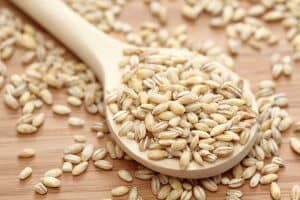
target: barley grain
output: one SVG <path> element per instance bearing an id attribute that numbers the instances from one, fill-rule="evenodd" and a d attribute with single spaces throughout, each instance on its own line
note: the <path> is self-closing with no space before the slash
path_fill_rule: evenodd
<path id="1" fill-rule="evenodd" d="M 42 177 L 41 180 L 43 184 L 47 187 L 52 188 L 57 188 L 61 186 L 61 181 L 58 179 L 53 177 L 45 176 L 47 177 Z"/>
<path id="2" fill-rule="evenodd" d="M 218 189 L 218 187 L 216 183 L 212 180 L 208 178 L 206 179 L 201 179 L 201 181 L 200 181 L 203 187 L 209 191 L 214 192 L 216 192 Z"/>
<path id="3" fill-rule="evenodd" d="M 273 173 L 265 175 L 260 178 L 260 183 L 263 184 L 270 184 L 272 182 L 277 180 L 278 179 L 278 175 L 276 174 L 271 174 Z"/>
<path id="4" fill-rule="evenodd" d="M 202 187 L 198 185 L 197 185 L 193 187 L 193 196 L 194 196 L 196 200 L 205 200 L 206 198 L 206 194 Z"/>
<path id="5" fill-rule="evenodd" d="M 72 172 L 73 167 L 71 162 L 64 162 L 62 167 L 62 171 L 65 172 Z"/>
<path id="6" fill-rule="evenodd" d="M 111 195 L 114 196 L 122 196 L 128 193 L 129 189 L 128 187 L 124 186 L 120 186 L 113 188 L 111 191 Z"/>
<path id="7" fill-rule="evenodd" d="M 21 158 L 30 158 L 35 156 L 35 150 L 31 148 L 25 148 L 20 152 L 18 153 L 18 157 Z"/>
<path id="8" fill-rule="evenodd" d="M 85 143 L 87 139 L 86 136 L 77 134 L 78 135 L 74 135 L 73 138 L 74 141 L 80 143 Z"/>
<path id="9" fill-rule="evenodd" d="M 45 119 L 45 115 L 44 113 L 40 113 L 36 115 L 35 115 L 32 120 L 32 125 L 36 127 L 38 127 L 42 125 L 44 123 Z"/>
<path id="10" fill-rule="evenodd" d="M 154 175 L 153 171 L 152 171 L 148 169 L 141 169 L 136 171 L 135 172 L 135 177 L 142 180 L 150 180 Z"/>
<path id="11" fill-rule="evenodd" d="M 243 176 L 244 172 L 244 170 L 241 164 L 239 164 L 235 166 L 232 168 L 232 173 L 235 179 L 236 178 L 241 178 Z M 256 164 L 254 162 L 254 164 L 249 166 L 250 167 Z M 243 164 L 246 166 L 248 166 L 248 165 Z"/>
<path id="12" fill-rule="evenodd" d="M 64 152 L 66 154 L 77 154 L 81 152 L 82 152 L 83 148 L 84 148 L 84 144 L 78 143 L 74 143 L 76 144 L 72 144 L 65 147 Z"/>
<path id="13" fill-rule="evenodd" d="M 300 140 L 294 137 L 290 138 L 290 145 L 293 151 L 299 154 L 300 154 Z"/>
<path id="14" fill-rule="evenodd" d="M 138 200 L 138 192 L 137 187 L 132 187 L 129 192 L 128 196 L 128 200 Z"/>
<path id="15" fill-rule="evenodd" d="M 92 156 L 94 149 L 94 145 L 90 144 L 86 144 L 83 149 L 81 153 L 81 160 L 84 161 L 88 161 Z"/>
<path id="16" fill-rule="evenodd" d="M 272 163 L 276 164 L 280 167 L 285 167 L 285 164 L 282 158 L 280 157 L 274 156 L 272 159 Z"/>
<path id="17" fill-rule="evenodd" d="M 47 194 L 48 190 L 47 189 L 43 184 L 39 182 L 39 184 L 38 182 L 35 186 L 34 184 L 34 191 L 38 194 L 43 195 Z"/>
<path id="18" fill-rule="evenodd" d="M 159 193 L 160 187 L 160 181 L 158 176 L 153 176 L 151 180 L 151 190 L 154 195 L 157 195 Z"/>
<path id="19" fill-rule="evenodd" d="M 66 154 L 66 156 L 65 154 L 63 158 L 65 162 L 66 161 L 69 162 L 73 164 L 77 164 L 80 163 L 81 159 L 79 156 L 72 154 Z"/>
<path id="20" fill-rule="evenodd" d="M 85 122 L 86 121 L 82 119 L 77 117 L 70 117 L 68 120 L 68 124 L 72 126 L 79 127 L 80 127 L 84 126 Z"/>
<path id="21" fill-rule="evenodd" d="M 279 171 L 279 165 L 272 163 L 266 165 L 261 169 L 263 170 L 261 170 L 263 174 L 275 173 Z"/>
<path id="22" fill-rule="evenodd" d="M 122 159 L 124 155 L 124 153 L 122 149 L 117 145 L 115 145 L 115 150 L 116 156 L 118 159 Z"/>
<path id="23" fill-rule="evenodd" d="M 291 190 L 290 196 L 291 200 L 296 200 L 300 199 L 300 186 L 298 185 L 294 185 Z"/>
<path id="24" fill-rule="evenodd" d="M 69 96 L 67 99 L 67 101 L 70 105 L 74 106 L 78 107 L 76 106 L 81 106 L 82 102 L 81 99 L 73 96 Z"/>
<path id="25" fill-rule="evenodd" d="M 123 180 L 127 182 L 132 182 L 133 179 L 129 171 L 125 170 L 119 170 L 118 173 L 119 177 Z"/>
<path id="26" fill-rule="evenodd" d="M 233 196 L 239 198 L 240 198 L 244 195 L 243 194 L 240 190 L 228 190 L 226 193 L 227 196 Z"/>
<path id="27" fill-rule="evenodd" d="M 244 183 L 244 179 L 240 178 L 235 178 L 231 180 L 230 180 L 228 184 L 229 187 L 232 188 L 236 188 L 241 187 Z"/>
<path id="28" fill-rule="evenodd" d="M 85 162 L 82 162 L 73 167 L 72 171 L 72 175 L 76 176 L 81 174 L 87 170 L 88 166 L 88 162 L 84 161 Z"/>
<path id="29" fill-rule="evenodd" d="M 53 104 L 53 99 L 52 95 L 50 91 L 46 89 L 42 89 L 44 90 L 41 90 L 39 94 L 42 99 L 45 103 L 49 105 Z M 60 108 L 55 108 L 58 109 Z"/>
<path id="30" fill-rule="evenodd" d="M 30 175 L 31 177 L 32 172 L 32 168 L 30 167 L 25 167 L 19 174 L 19 179 L 22 180 L 27 179 Z"/>
<path id="31" fill-rule="evenodd" d="M 62 175 L 62 170 L 58 168 L 53 168 L 55 169 L 51 169 L 44 173 L 44 176 L 48 176 L 57 178 L 58 177 Z"/>
<path id="32" fill-rule="evenodd" d="M 107 141 L 106 146 L 106 148 L 109 154 L 112 159 L 116 159 L 117 158 L 116 155 L 115 148 L 115 144 L 111 141 Z"/>
<path id="33" fill-rule="evenodd" d="M 161 160 L 167 157 L 168 153 L 166 151 L 160 150 L 149 150 L 147 154 L 149 159 L 156 160 Z"/>
<path id="34" fill-rule="evenodd" d="M 179 164 L 181 169 L 185 169 L 187 168 L 191 158 L 191 153 L 190 151 L 187 151 L 183 152 L 183 153 L 180 158 Z"/>
<path id="35" fill-rule="evenodd" d="M 250 184 L 249 182 L 250 187 L 254 188 L 255 187 L 259 184 L 261 177 L 260 173 L 257 173 L 253 176 L 252 177 L 250 180 Z"/>
<path id="36" fill-rule="evenodd" d="M 225 147 L 220 147 L 216 148 L 213 152 L 216 156 L 224 158 L 225 157 L 227 157 L 233 153 L 233 147 L 227 147 L 223 146 Z"/>
<path id="37" fill-rule="evenodd" d="M 104 160 L 98 160 L 94 162 L 94 165 L 99 168 L 105 170 L 111 170 L 113 167 L 112 163 L 108 161 Z"/>
<path id="38" fill-rule="evenodd" d="M 169 194 L 170 194 L 171 190 L 171 186 L 169 185 L 164 185 L 160 190 L 158 193 L 157 198 L 161 200 L 162 199 L 166 199 Z"/>
<path id="39" fill-rule="evenodd" d="M 280 123 L 278 127 L 279 130 L 281 131 L 285 131 L 291 126 L 293 122 L 291 118 L 289 117 L 287 117 L 283 119 Z"/>
<path id="40" fill-rule="evenodd" d="M 57 114 L 62 115 L 67 115 L 71 113 L 71 109 L 68 107 L 64 105 L 53 105 L 52 107 L 52 111 Z"/>
<path id="41" fill-rule="evenodd" d="M 37 128 L 36 127 L 29 124 L 21 124 L 17 125 L 17 129 L 16 127 L 18 133 L 21 134 L 31 134 L 36 132 L 37 130 Z"/>
<path id="42" fill-rule="evenodd" d="M 15 110 L 19 108 L 19 104 L 17 100 L 17 99 L 10 94 L 4 94 L 4 101 L 5 105 L 6 105 L 10 108 Z"/>
<path id="43" fill-rule="evenodd" d="M 254 175 L 256 171 L 256 166 L 254 165 L 255 166 L 251 166 L 247 168 L 243 171 L 243 178 L 245 179 L 249 179 L 254 176 Z"/>
<path id="44" fill-rule="evenodd" d="M 279 200 L 281 198 L 281 194 L 279 185 L 275 182 L 272 182 L 270 186 L 270 190 L 271 196 L 274 200 Z"/>
<path id="45" fill-rule="evenodd" d="M 95 150 L 92 156 L 92 159 L 95 161 L 100 160 L 106 157 L 107 153 L 106 149 L 104 148 L 100 148 L 96 150 Z"/>

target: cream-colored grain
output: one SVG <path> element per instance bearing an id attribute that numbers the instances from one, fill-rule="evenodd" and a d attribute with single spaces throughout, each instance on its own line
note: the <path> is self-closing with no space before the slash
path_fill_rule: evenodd
<path id="1" fill-rule="evenodd" d="M 72 171 L 72 175 L 77 176 L 81 174 L 87 170 L 88 166 L 88 162 L 87 161 L 83 161 L 85 162 L 82 162 L 73 167 Z"/>
<path id="2" fill-rule="evenodd" d="M 127 170 L 119 170 L 118 173 L 119 177 L 123 180 L 127 182 L 132 182 L 133 179 L 129 171 Z"/>
<path id="3" fill-rule="evenodd" d="M 57 178 L 58 177 L 62 175 L 62 170 L 59 168 L 54 168 L 52 169 L 51 169 L 45 172 L 44 175 L 45 176 L 49 176 Z"/>
<path id="4" fill-rule="evenodd" d="M 106 160 L 98 160 L 94 162 L 94 165 L 99 168 L 105 170 L 111 170 L 113 167 L 112 163 Z"/>
<path id="5" fill-rule="evenodd" d="M 274 200 L 280 200 L 281 198 L 281 191 L 279 186 L 276 182 L 272 182 L 270 186 L 270 191 L 271 195 Z"/>
<path id="6" fill-rule="evenodd" d="M 27 179 L 30 175 L 31 177 L 32 171 L 33 171 L 31 167 L 25 167 L 19 174 L 19 179 L 22 180 Z"/>
<path id="7" fill-rule="evenodd" d="M 128 193 L 129 192 L 129 188 L 126 186 L 120 186 L 113 188 L 111 191 L 111 195 L 114 196 L 122 196 Z"/>
<path id="8" fill-rule="evenodd" d="M 32 148 L 24 148 L 23 150 L 18 153 L 18 157 L 21 158 L 30 158 L 35 156 L 35 150 Z"/>
<path id="9" fill-rule="evenodd" d="M 47 187 L 52 188 L 57 188 L 61 186 L 61 181 L 59 179 L 52 177 L 47 176 L 42 178 L 41 179 L 42 183 Z"/>
<path id="10" fill-rule="evenodd" d="M 34 191 L 38 194 L 43 195 L 47 194 L 48 190 L 43 184 L 39 182 L 39 184 L 38 182 L 35 186 L 34 184 Z"/>

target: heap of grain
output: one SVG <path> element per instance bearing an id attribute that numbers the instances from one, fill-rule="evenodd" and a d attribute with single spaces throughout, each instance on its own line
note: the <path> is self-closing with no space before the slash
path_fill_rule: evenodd
<path id="1" fill-rule="evenodd" d="M 147 151 L 148 159 L 159 160 L 167 158 L 177 158 L 181 169 L 186 169 L 192 159 L 202 166 L 206 162 L 213 163 L 219 158 L 229 157 L 234 151 L 236 144 L 243 145 L 247 143 L 250 135 L 250 130 L 256 122 L 255 106 L 252 101 L 250 91 L 245 82 L 223 66 L 202 55 L 195 55 L 185 51 L 177 50 L 165 50 L 134 48 L 124 50 L 125 59 L 120 64 L 123 71 L 123 89 L 112 92 L 107 98 L 110 110 L 114 114 L 113 119 L 120 126 L 118 135 L 136 140 L 141 151 Z"/>

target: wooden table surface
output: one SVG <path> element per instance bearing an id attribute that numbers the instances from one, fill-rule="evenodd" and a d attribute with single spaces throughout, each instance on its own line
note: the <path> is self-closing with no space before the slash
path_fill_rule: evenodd
<path id="1" fill-rule="evenodd" d="M 43 108 L 46 114 L 46 122 L 37 134 L 29 136 L 23 137 L 17 135 L 15 129 L 15 122 L 20 115 L 20 111 L 16 112 L 5 107 L 2 101 L 3 89 L 0 94 L 0 200 L 9 200 L 46 199 L 52 200 L 83 199 L 87 200 L 100 199 L 110 196 L 110 191 L 113 187 L 124 184 L 118 177 L 116 172 L 120 169 L 127 169 L 133 171 L 136 165 L 134 162 L 126 161 L 113 161 L 115 168 L 111 171 L 105 172 L 97 170 L 91 163 L 86 173 L 78 177 L 73 177 L 69 174 L 65 174 L 61 177 L 63 186 L 59 189 L 50 189 L 47 195 L 43 196 L 34 194 L 32 187 L 39 179 L 45 171 L 51 168 L 60 167 L 62 163 L 61 159 L 63 150 L 66 145 L 72 143 L 72 136 L 75 134 L 83 134 L 88 137 L 88 141 L 98 146 L 103 146 L 105 140 L 96 139 L 95 134 L 89 130 L 89 125 L 98 120 L 96 116 L 87 115 L 82 109 L 73 109 L 73 115 L 82 117 L 87 121 L 86 126 L 82 129 L 68 127 L 67 121 L 67 117 L 54 117 L 48 106 Z M 289 53 L 290 47 L 286 42 L 282 41 L 279 45 L 259 52 L 255 52 L 249 48 L 245 48 L 241 49 L 241 54 L 237 58 L 237 72 L 249 79 L 255 89 L 255 85 L 258 81 L 271 78 L 269 57 L 272 51 L 277 51 L 283 53 Z M 300 183 L 300 157 L 293 153 L 288 145 L 289 137 L 293 133 L 286 133 L 284 137 L 280 155 L 284 158 L 287 164 L 286 168 L 280 171 L 279 185 L 282 187 L 282 199 L 289 199 L 289 193 L 292 186 Z M 289 99 L 289 111 L 294 120 L 300 120 L 298 116 L 300 109 L 300 64 L 295 67 L 293 76 L 290 78 L 281 78 L 278 82 L 278 91 L 286 93 Z M 189 29 L 190 37 L 199 40 L 205 40 L 212 39 L 216 41 L 221 45 L 225 44 L 225 36 L 222 30 L 218 31 L 212 30 L 208 28 L 208 17 L 203 17 L 195 23 L 189 23 Z M 147 9 L 140 0 L 132 0 L 125 9 L 120 18 L 127 21 L 136 28 L 144 21 L 152 19 Z M 254 189 L 249 188 L 247 183 L 242 189 L 245 195 L 243 199 L 270 199 L 269 192 L 269 186 L 260 186 Z M 169 27 L 173 27 L 177 24 L 183 22 L 180 13 L 180 3 L 169 4 Z M 149 181 L 143 181 L 135 180 L 130 185 L 137 186 L 140 194 L 146 200 L 155 199 L 151 193 Z M 10 74 L 17 73 L 22 73 L 23 69 L 20 64 L 20 53 L 17 53 L 7 64 Z M 37 150 L 36 156 L 31 159 L 18 160 L 16 155 L 21 149 L 27 147 L 31 147 Z M 33 169 L 33 176 L 24 181 L 18 181 L 18 172 L 26 166 L 31 166 Z M 221 186 L 217 193 L 211 193 L 207 192 L 208 198 L 213 200 L 224 199 L 226 188 Z M 55 91 L 55 102 L 60 103 L 65 103 L 66 91 Z M 0 8 L 7 7 L 13 10 L 17 15 L 21 13 L 6 2 L 5 0 L 0 0 Z M 271 27 L 274 33 L 283 37 L 283 29 L 273 24 Z M 30 21 L 27 17 L 23 19 Z"/>

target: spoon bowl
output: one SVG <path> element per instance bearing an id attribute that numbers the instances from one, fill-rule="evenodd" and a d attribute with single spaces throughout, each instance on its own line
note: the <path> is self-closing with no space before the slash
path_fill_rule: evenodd
<path id="1" fill-rule="evenodd" d="M 109 91 L 120 88 L 122 84 L 121 73 L 118 66 L 123 56 L 123 49 L 131 46 L 112 38 L 98 30 L 74 12 L 60 0 L 11 0 L 11 2 L 34 19 L 70 49 L 94 71 L 98 79 L 101 80 L 104 87 L 104 94 L 107 95 Z M 257 136 L 257 130 L 258 126 L 256 125 L 251 128 L 249 140 L 246 145 L 235 145 L 233 154 L 229 158 L 219 159 L 213 163 L 206 163 L 202 167 L 192 161 L 186 170 L 180 169 L 178 163 L 178 159 L 167 159 L 156 161 L 148 159 L 146 152 L 141 152 L 136 141 L 118 136 L 119 126 L 113 121 L 113 115 L 107 106 L 105 106 L 106 112 L 106 117 L 111 134 L 115 141 L 121 148 L 125 152 L 136 161 L 153 170 L 168 175 L 183 178 L 203 178 L 213 176 L 224 172 L 239 163 L 249 152 L 255 143 Z M 252 110 L 257 111 L 257 107 L 255 98 L 251 92 L 249 84 L 245 80 L 244 90 L 251 94 L 249 98 L 252 103 Z M 233 77 L 238 78 L 238 75 L 221 66 L 220 71 L 229 72 Z"/>

